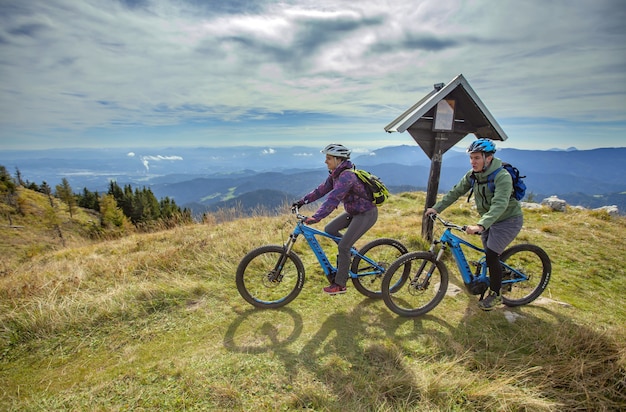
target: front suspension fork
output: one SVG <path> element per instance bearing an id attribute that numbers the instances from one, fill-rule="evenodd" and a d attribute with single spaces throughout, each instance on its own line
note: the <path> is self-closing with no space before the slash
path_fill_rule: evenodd
<path id="1" fill-rule="evenodd" d="M 441 259 L 445 251 L 446 245 L 443 243 L 435 257 L 435 262 L 431 262 L 432 264 L 429 268 L 423 281 L 418 283 L 418 281 L 426 267 L 429 262 L 426 260 L 423 261 L 414 278 L 411 283 L 418 290 L 425 290 L 428 288 L 432 274 L 436 267 L 436 262 Z M 436 245 L 441 242 L 435 241 L 429 250 L 430 253 L 435 255 Z"/>
<path id="2" fill-rule="evenodd" d="M 297 239 L 298 235 L 292 233 L 289 237 L 288 241 L 284 244 L 283 250 L 284 250 L 274 268 L 272 272 L 270 280 L 273 282 L 280 282 L 282 279 L 282 270 L 292 249 L 294 244 Z"/>

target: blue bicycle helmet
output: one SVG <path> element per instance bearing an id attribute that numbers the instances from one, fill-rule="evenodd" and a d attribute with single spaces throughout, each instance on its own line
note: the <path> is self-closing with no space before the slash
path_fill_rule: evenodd
<path id="1" fill-rule="evenodd" d="M 483 152 L 487 154 L 492 154 L 496 152 L 496 147 L 494 143 L 489 139 L 481 138 L 471 143 L 467 149 L 468 154 L 479 152 Z"/>

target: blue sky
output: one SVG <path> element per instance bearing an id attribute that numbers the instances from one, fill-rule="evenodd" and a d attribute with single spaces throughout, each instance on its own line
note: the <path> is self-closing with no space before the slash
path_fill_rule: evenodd
<path id="1" fill-rule="evenodd" d="M 501 147 L 540 149 L 576 147 L 580 149 L 626 146 L 626 2 L 622 0 L 551 0 L 500 1 L 482 0 L 361 0 L 357 2 L 317 0 L 256 1 L 238 0 L 42 0 L 18 1 L 0 0 L 0 150 L 14 149 L 205 146 L 257 145 L 262 146 L 325 146 L 328 142 L 371 148 L 414 143 L 408 133 L 385 134 L 384 127 L 429 92 L 435 83 L 448 82 L 462 73 L 510 138 Z"/>

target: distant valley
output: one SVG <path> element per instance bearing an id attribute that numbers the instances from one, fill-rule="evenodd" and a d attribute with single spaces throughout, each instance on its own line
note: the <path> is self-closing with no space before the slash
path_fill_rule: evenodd
<path id="1" fill-rule="evenodd" d="M 273 210 L 301 196 L 321 183 L 327 174 L 319 149 L 307 147 L 278 148 L 242 147 L 224 148 L 171 148 L 146 151 L 81 149 L 44 151 L 17 151 L 0 153 L 0 162 L 11 174 L 18 168 L 23 179 L 39 183 L 46 181 L 53 187 L 66 177 L 76 193 L 85 187 L 92 191 L 107 192 L 110 179 L 121 185 L 129 184 L 135 187 L 150 187 L 157 198 L 170 197 L 180 206 L 187 207 L 197 214 L 226 207 L 237 207 L 245 211 L 260 208 Z M 503 149 L 497 152 L 498 157 L 517 166 L 525 176 L 530 197 L 538 201 L 550 195 L 557 195 L 572 205 L 580 205 L 590 208 L 616 204 L 623 215 L 626 210 L 626 148 L 605 148 L 590 150 L 546 151 Z M 353 161 L 358 167 L 364 168 L 381 177 L 393 192 L 426 190 L 431 162 L 417 145 L 388 147 L 354 154 Z M 444 155 L 439 190 L 445 191 L 451 188 L 469 168 L 467 154 L 452 150 Z"/>

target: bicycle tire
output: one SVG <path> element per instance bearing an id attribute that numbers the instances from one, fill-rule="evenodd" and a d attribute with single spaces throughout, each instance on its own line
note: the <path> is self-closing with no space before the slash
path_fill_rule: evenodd
<path id="1" fill-rule="evenodd" d="M 511 307 L 525 305 L 531 302 L 540 296 L 546 288 L 549 282 L 551 275 L 551 262 L 547 253 L 538 246 L 530 244 L 521 244 L 513 246 L 502 253 L 500 260 L 508 265 L 521 272 L 528 278 L 527 280 L 510 283 L 506 281 L 514 278 L 515 273 L 509 271 L 503 266 L 502 300 L 505 305 Z"/>
<path id="2" fill-rule="evenodd" d="M 402 243 L 397 240 L 388 238 L 381 238 L 372 241 L 363 246 L 359 251 L 361 255 L 366 256 L 374 261 L 386 270 L 392 262 L 409 251 Z M 352 282 L 356 290 L 367 297 L 379 299 L 382 298 L 381 287 L 382 282 L 385 272 L 375 274 L 359 276 L 360 273 L 369 272 L 373 269 L 369 263 L 358 256 L 355 256 L 351 264 L 351 271 L 358 276 L 351 278 Z"/>
<path id="3" fill-rule="evenodd" d="M 435 257 L 431 252 L 421 251 L 405 254 L 392 263 L 384 277 L 381 286 L 383 299 L 387 307 L 393 312 L 404 317 L 416 317 L 425 314 L 435 308 L 442 300 L 446 293 L 449 281 L 448 271 L 446 265 Z M 432 274 L 425 286 L 422 282 L 426 279 L 423 275 L 424 269 L 432 270 Z M 391 286 L 396 285 L 395 289 Z"/>
<path id="4" fill-rule="evenodd" d="M 236 285 L 241 296 L 249 303 L 258 308 L 278 308 L 286 305 L 295 299 L 303 288 L 305 277 L 305 270 L 301 259 L 292 250 L 287 256 L 280 274 L 275 274 L 275 268 L 280 259 L 285 255 L 284 247 L 276 245 L 266 245 L 253 250 L 246 254 L 239 264 L 236 273 Z M 280 275 L 280 279 L 275 281 L 276 275 Z"/>

